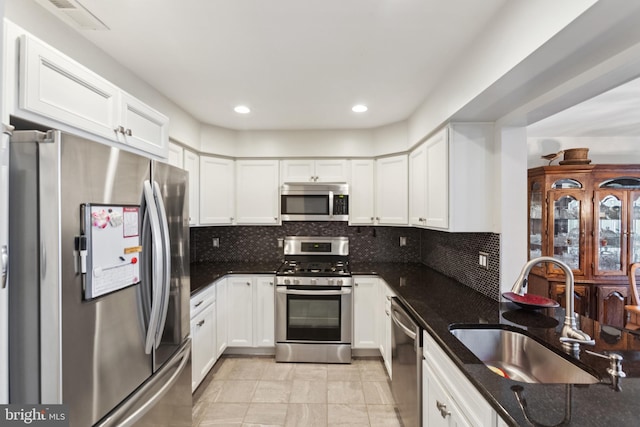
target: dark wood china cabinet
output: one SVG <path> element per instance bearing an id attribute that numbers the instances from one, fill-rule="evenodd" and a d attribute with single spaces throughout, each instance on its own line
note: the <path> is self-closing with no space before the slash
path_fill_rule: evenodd
<path id="1" fill-rule="evenodd" d="M 625 322 L 624 305 L 630 303 L 627 274 L 630 263 L 640 262 L 640 171 L 640 165 L 564 165 L 540 167 L 528 170 L 529 259 L 541 256 L 552 256 L 563 261 L 572 268 L 576 282 L 574 297 L 576 311 L 605 324 L 622 327 Z M 565 281 L 563 272 L 553 264 L 546 263 L 534 267 L 529 278 L 529 291 L 557 300 L 564 306 Z"/>

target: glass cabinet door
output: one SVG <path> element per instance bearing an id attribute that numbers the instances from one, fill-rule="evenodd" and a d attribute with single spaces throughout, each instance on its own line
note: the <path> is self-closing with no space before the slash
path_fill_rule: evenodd
<path id="1" fill-rule="evenodd" d="M 545 225 L 543 222 L 543 184 L 538 181 L 534 181 L 530 187 L 529 212 L 529 260 L 539 257 L 543 255 L 542 246 L 543 242 L 542 235 L 545 229 Z"/>
<path id="2" fill-rule="evenodd" d="M 594 263 L 595 273 L 599 275 L 615 275 L 626 274 L 624 239 L 623 219 L 624 213 L 624 192 L 616 191 L 597 191 L 595 201 L 595 212 L 594 239 L 596 251 Z"/>
<path id="3" fill-rule="evenodd" d="M 629 213 L 630 221 L 629 232 L 629 241 L 630 263 L 640 262 L 640 192 L 634 192 L 636 191 L 630 193 L 630 198 L 631 210 Z"/>
<path id="4" fill-rule="evenodd" d="M 549 224 L 553 224 L 553 233 L 550 243 L 553 249 L 553 257 L 567 264 L 574 272 L 574 274 L 583 274 L 583 254 L 580 248 L 584 246 L 584 231 L 582 221 L 582 215 L 584 192 L 580 191 L 553 191 L 551 195 L 550 217 L 552 217 Z M 551 273 L 563 274 L 562 270 L 552 264 L 548 264 Z"/>

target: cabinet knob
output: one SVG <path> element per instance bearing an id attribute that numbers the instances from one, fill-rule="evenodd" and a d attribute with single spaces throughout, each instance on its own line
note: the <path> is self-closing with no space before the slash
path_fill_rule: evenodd
<path id="1" fill-rule="evenodd" d="M 124 134 L 128 136 L 132 136 L 132 132 L 131 129 L 126 129 L 124 133 Z"/>
<path id="2" fill-rule="evenodd" d="M 125 130 L 123 126 L 119 126 L 113 130 L 117 133 L 121 133 L 124 134 L 125 132 Z"/>
<path id="3" fill-rule="evenodd" d="M 198 301 L 200 302 L 196 303 L 194 307 L 196 307 L 200 306 L 203 302 L 204 301 Z"/>
<path id="4" fill-rule="evenodd" d="M 198 327 L 202 327 L 205 322 L 204 318 L 203 320 L 202 320 L 199 322 L 197 324 Z"/>
<path id="5" fill-rule="evenodd" d="M 359 286 L 359 283 L 354 283 L 354 286 Z"/>
<path id="6" fill-rule="evenodd" d="M 274 219 L 277 223 L 278 220 L 278 217 L 274 217 Z"/>
<path id="7" fill-rule="evenodd" d="M 246 282 L 246 285 L 249 286 L 252 284 L 250 282 Z"/>
<path id="8" fill-rule="evenodd" d="M 233 221 L 234 219 L 234 217 L 230 217 L 230 221 Z"/>
<path id="9" fill-rule="evenodd" d="M 269 285 L 272 286 L 273 286 L 273 282 L 269 282 Z"/>
<path id="10" fill-rule="evenodd" d="M 436 401 L 436 406 L 438 410 L 439 410 L 442 417 L 442 418 L 446 418 L 446 417 L 451 415 L 451 412 L 446 409 L 446 404 L 439 402 L 441 401 Z"/>
<path id="11" fill-rule="evenodd" d="M 374 217 L 371 217 L 370 220 L 373 221 L 374 219 Z"/>

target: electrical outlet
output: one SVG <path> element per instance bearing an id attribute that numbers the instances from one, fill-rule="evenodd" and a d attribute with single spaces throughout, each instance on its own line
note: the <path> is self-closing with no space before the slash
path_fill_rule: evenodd
<path id="1" fill-rule="evenodd" d="M 214 248 L 218 248 L 220 245 L 220 239 L 218 237 L 214 237 L 213 239 L 212 237 L 212 245 Z"/>
<path id="2" fill-rule="evenodd" d="M 488 270 L 488 253 L 484 252 L 479 252 L 479 254 L 478 263 L 480 267 Z"/>
<path id="3" fill-rule="evenodd" d="M 407 238 L 403 236 L 400 237 L 400 241 L 399 243 L 400 247 L 403 247 L 407 245 Z"/>

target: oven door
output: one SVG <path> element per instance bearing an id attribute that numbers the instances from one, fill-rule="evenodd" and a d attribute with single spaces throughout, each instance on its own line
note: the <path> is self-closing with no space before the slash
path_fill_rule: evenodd
<path id="1" fill-rule="evenodd" d="M 352 291 L 350 287 L 328 286 L 278 286 L 276 290 L 276 342 L 351 344 L 352 299 Z"/>

